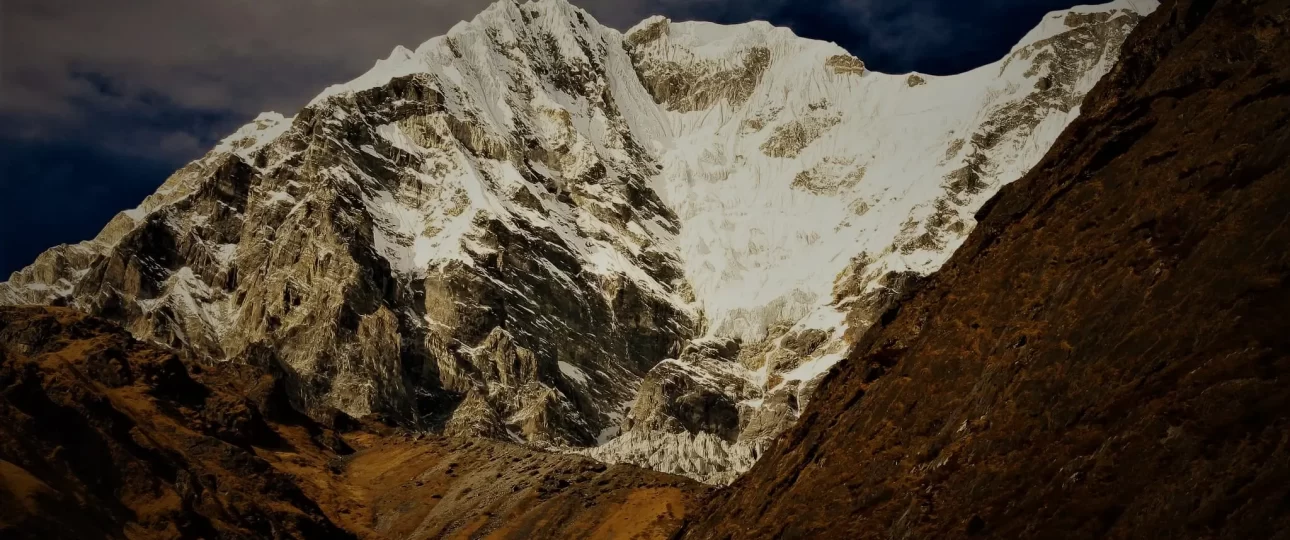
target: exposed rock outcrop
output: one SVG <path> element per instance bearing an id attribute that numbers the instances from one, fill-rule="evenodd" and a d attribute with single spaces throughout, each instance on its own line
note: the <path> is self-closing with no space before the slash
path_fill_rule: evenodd
<path id="1" fill-rule="evenodd" d="M 651 370 L 642 383 L 630 413 L 624 423 L 624 430 L 640 429 L 693 434 L 706 432 L 731 442 L 737 439 L 739 431 L 738 402 L 746 398 L 752 389 L 744 368 L 737 362 L 739 342 L 729 337 L 696 341 L 687 346 L 679 358 L 666 360 Z"/>
<path id="2" fill-rule="evenodd" d="M 851 55 L 835 55 L 830 57 L 825 61 L 825 65 L 833 70 L 836 74 L 857 75 L 863 74 L 865 70 L 865 65 L 863 61 Z"/>
<path id="3" fill-rule="evenodd" d="M 658 103 L 672 111 L 689 112 L 708 109 L 722 101 L 735 106 L 743 104 L 755 91 L 771 60 L 771 50 L 764 46 L 756 46 L 737 51 L 738 57 L 734 63 L 728 57 L 706 58 L 686 46 L 677 46 L 670 43 L 671 21 L 661 17 L 653 17 L 641 23 L 627 35 L 623 45 L 631 56 L 641 82 Z"/>

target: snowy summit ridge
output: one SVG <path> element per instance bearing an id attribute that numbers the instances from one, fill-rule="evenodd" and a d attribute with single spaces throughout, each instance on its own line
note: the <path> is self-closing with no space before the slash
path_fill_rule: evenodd
<path id="1" fill-rule="evenodd" d="M 139 207 L 117 215 L 93 241 L 51 249 L 0 287 L 0 303 L 63 303 L 122 322 L 133 334 L 209 359 L 274 363 L 290 373 L 298 406 L 315 413 L 379 414 L 411 426 L 511 439 L 726 482 L 750 465 L 764 445 L 794 421 L 822 376 L 845 355 L 850 335 L 864 330 L 909 283 L 939 267 L 973 228 L 973 214 L 992 194 L 1035 164 L 1077 112 L 1084 93 L 1112 66 L 1125 35 L 1155 3 L 1124 0 L 1050 14 L 1002 60 L 956 76 L 882 75 L 834 44 L 807 39 L 763 22 L 725 25 L 651 17 L 622 34 L 562 0 L 500 2 L 412 50 L 400 47 L 357 79 L 327 88 L 292 118 L 266 112 L 174 175 Z"/>

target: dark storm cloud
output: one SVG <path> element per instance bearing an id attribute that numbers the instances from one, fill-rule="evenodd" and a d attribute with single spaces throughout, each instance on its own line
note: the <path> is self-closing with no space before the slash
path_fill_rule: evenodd
<path id="1" fill-rule="evenodd" d="M 0 113 L 11 125 L 6 136 L 58 137 L 70 127 L 84 128 L 105 111 L 109 126 L 117 124 L 122 113 L 135 114 L 144 109 L 173 108 L 228 116 L 226 122 L 202 122 L 198 126 L 212 131 L 194 133 L 189 125 L 174 125 L 165 119 L 141 118 L 133 124 L 146 137 L 171 139 L 159 148 L 141 148 L 137 141 L 120 141 L 121 150 L 161 152 L 190 156 L 237 124 L 263 110 L 294 111 L 325 86 L 356 76 L 397 45 L 414 46 L 484 9 L 487 0 L 128 0 L 5 0 L 0 21 Z M 652 12 L 679 18 L 735 23 L 759 18 L 792 27 L 799 35 L 838 42 L 880 71 L 916 70 L 938 73 L 961 71 L 1002 55 L 1045 11 L 1068 6 L 1071 0 L 983 0 L 976 2 L 937 0 L 626 0 L 582 0 L 577 2 L 606 24 L 624 29 Z"/>
<path id="2" fill-rule="evenodd" d="M 134 205 L 163 180 L 167 172 L 196 157 L 261 111 L 274 110 L 291 115 L 326 86 L 356 77 L 398 45 L 413 47 L 483 10 L 487 0 L 0 0 L 0 276 L 29 262 L 46 246 L 90 238 L 114 212 Z M 660 13 L 676 19 L 733 23 L 760 19 L 791 28 L 800 36 L 839 42 L 878 71 L 960 72 L 998 58 L 1047 11 L 1075 4 L 1072 0 L 804 0 L 573 0 L 603 23 L 623 30 L 650 14 Z"/>
<path id="3" fill-rule="evenodd" d="M 418 43 L 482 9 L 486 1 L 406 0 L 360 2 L 323 0 L 139 0 L 108 2 L 97 0 L 5 0 L 3 21 L 3 61 L 0 65 L 0 113 L 18 128 L 8 135 L 30 139 L 59 138 L 71 128 L 109 128 L 120 125 L 121 116 L 144 115 L 126 123 L 131 130 L 158 143 L 151 148 L 141 147 L 142 141 L 103 142 L 114 150 L 148 154 L 158 151 L 189 157 L 242 121 L 267 108 L 291 113 L 325 85 L 360 73 L 397 44 Z M 200 122 L 194 126 L 165 117 L 149 117 L 162 109 L 197 111 L 207 116 L 225 116 L 226 122 Z"/>
<path id="4" fill-rule="evenodd" d="M 354 78 L 398 45 L 414 46 L 473 16 L 489 4 L 486 0 L 0 0 L 0 277 L 23 266 L 48 246 L 91 238 L 115 212 L 135 205 L 173 170 L 201 153 L 264 109 L 292 114 L 327 85 Z M 645 2 L 602 2 L 590 6 L 609 24 L 623 25 L 643 17 Z"/>

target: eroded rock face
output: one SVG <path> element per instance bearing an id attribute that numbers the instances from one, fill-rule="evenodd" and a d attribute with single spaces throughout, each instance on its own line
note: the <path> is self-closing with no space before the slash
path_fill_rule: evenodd
<path id="1" fill-rule="evenodd" d="M 744 104 L 756 89 L 771 60 L 771 50 L 764 46 L 750 47 L 738 52 L 735 63 L 728 58 L 705 58 L 686 45 L 677 46 L 670 44 L 671 21 L 656 16 L 642 23 L 628 35 L 624 43 L 642 83 L 657 102 L 672 111 L 689 112 L 708 109 L 722 101 L 735 106 Z"/>
<path id="2" fill-rule="evenodd" d="M 829 195 L 853 189 L 864 177 L 866 169 L 863 165 L 855 166 L 855 158 L 827 158 L 812 167 L 797 174 L 794 179 L 791 187 L 807 192 L 820 195 Z"/>
<path id="3" fill-rule="evenodd" d="M 531 10 L 502 3 L 425 52 L 440 69 L 392 78 L 373 88 L 323 95 L 292 119 L 264 114 L 201 160 L 180 171 L 139 208 L 122 214 L 94 241 L 55 249 L 1 287 L 5 303 L 64 303 L 120 321 L 138 336 L 184 349 L 198 358 L 217 360 L 269 355 L 291 372 L 298 404 L 309 411 L 334 406 L 355 415 L 379 414 L 408 425 L 435 427 L 450 419 L 456 403 L 468 402 L 469 417 L 451 424 L 536 443 L 589 444 L 608 426 L 647 369 L 678 350 L 697 322 L 678 296 L 685 288 L 676 254 L 660 247 L 678 227 L 675 217 L 644 183 L 654 168 L 618 109 L 608 76 L 609 65 L 631 65 L 615 35 L 597 35 L 567 4 L 542 11 L 543 23 L 524 24 Z M 511 116 L 500 120 L 484 112 L 500 101 L 512 107 Z M 560 103 L 571 96 L 582 101 L 572 112 Z M 471 74 L 471 81 L 455 80 L 446 72 Z M 592 117 L 600 124 L 590 132 L 583 122 Z M 473 89 L 478 81 L 497 95 Z"/>
<path id="4" fill-rule="evenodd" d="M 828 58 L 825 62 L 826 67 L 831 68 L 834 72 L 839 74 L 858 75 L 863 74 L 865 70 L 865 65 L 863 61 L 851 55 L 835 55 Z"/>
<path id="5" fill-rule="evenodd" d="M 808 146 L 823 135 L 825 131 L 841 122 L 840 114 L 833 113 L 820 113 L 806 116 L 792 121 L 777 127 L 766 141 L 761 145 L 760 149 L 766 156 L 781 158 L 795 158 Z M 820 104 L 818 110 L 827 108 L 827 102 Z"/>
<path id="6" fill-rule="evenodd" d="M 677 359 L 666 360 L 653 368 L 642 382 L 632 409 L 624 423 L 624 430 L 640 429 L 678 433 L 709 433 L 733 443 L 739 435 L 738 403 L 750 394 L 752 389 L 745 369 L 738 361 L 739 342 L 731 337 L 692 341 Z"/>
<path id="7" fill-rule="evenodd" d="M 52 249 L 0 287 L 0 303 L 66 304 L 118 322 L 138 337 L 172 346 L 191 359 L 282 366 L 293 404 L 316 415 L 334 409 L 415 427 L 572 449 L 605 442 L 622 433 L 632 463 L 686 463 L 662 468 L 727 482 L 800 413 L 818 383 L 906 281 L 936 269 L 973 228 L 972 211 L 1032 164 L 1078 111 L 1074 104 L 1112 63 L 1124 32 L 1150 4 L 1122 2 L 1052 15 L 1005 59 L 963 77 L 937 77 L 912 90 L 904 77 L 873 73 L 840 48 L 761 23 L 727 26 L 652 18 L 621 34 L 562 1 L 520 3 L 503 2 L 412 51 L 401 47 L 355 81 L 329 88 L 292 118 L 266 113 L 178 172 L 140 206 L 116 216 L 93 241 Z M 700 351 L 714 338 L 740 340 L 737 359 Z"/>
<path id="8" fill-rule="evenodd" d="M 1273 538 L 1290 526 L 1286 501 L 1290 460 L 1285 434 L 1290 424 L 1290 327 L 1284 313 L 1290 294 L 1290 231 L 1283 224 L 1290 211 L 1290 69 L 1290 3 L 1280 0 L 1203 2 L 1183 0 L 1166 3 L 1131 35 L 1115 68 L 1082 103 L 1084 113 L 1029 175 L 1005 188 L 976 215 L 980 223 L 950 261 L 914 294 L 883 314 L 836 371 L 824 380 L 800 421 L 731 488 L 720 493 L 687 531 L 692 538 L 816 538 Z"/>

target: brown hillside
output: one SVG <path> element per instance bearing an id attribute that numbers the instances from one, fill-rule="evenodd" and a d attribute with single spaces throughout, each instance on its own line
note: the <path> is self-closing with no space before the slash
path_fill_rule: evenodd
<path id="1" fill-rule="evenodd" d="M 568 538 L 572 537 L 667 538 L 706 490 L 689 480 L 625 466 L 608 467 L 583 458 L 541 453 L 523 447 L 486 440 L 465 441 L 414 435 L 377 425 L 359 423 L 338 414 L 333 426 L 324 426 L 291 410 L 282 379 L 250 365 L 197 366 L 183 363 L 172 351 L 137 341 L 111 323 L 62 308 L 0 307 L 0 538 Z"/>

